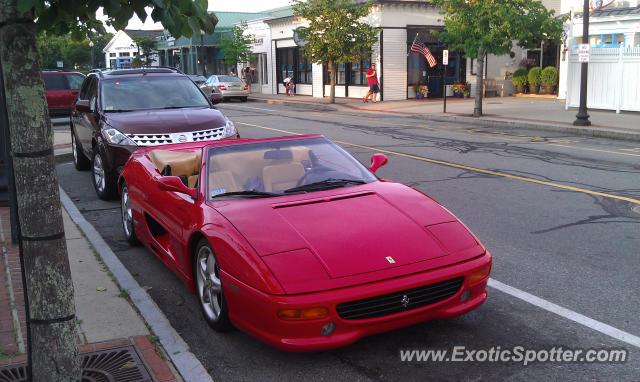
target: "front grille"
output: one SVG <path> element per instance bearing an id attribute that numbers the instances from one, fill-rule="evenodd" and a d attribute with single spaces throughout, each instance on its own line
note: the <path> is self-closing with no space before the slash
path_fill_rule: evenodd
<path id="1" fill-rule="evenodd" d="M 361 300 L 354 301 L 338 304 L 336 308 L 337 312 L 342 319 L 362 319 L 386 316 L 392 314 L 422 307 L 442 301 L 456 294 L 462 285 L 463 277 L 449 280 L 416 288 Z"/>
<path id="2" fill-rule="evenodd" d="M 127 136 L 135 142 L 139 146 L 152 146 L 164 144 L 188 142 L 212 140 L 217 140 L 223 138 L 225 126 L 216 128 L 198 131 L 163 134 L 127 134 Z"/>

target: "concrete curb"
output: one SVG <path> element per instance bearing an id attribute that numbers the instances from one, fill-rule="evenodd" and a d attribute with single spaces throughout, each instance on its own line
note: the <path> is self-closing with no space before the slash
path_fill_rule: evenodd
<path id="1" fill-rule="evenodd" d="M 84 217 L 63 189 L 59 186 L 61 202 L 74 223 L 78 226 L 115 278 L 122 289 L 128 292 L 130 299 L 159 340 L 174 365 L 185 381 L 209 382 L 213 380 L 204 367 L 190 350 L 186 343 L 175 330 L 168 320 L 148 294 L 137 282 L 120 261 L 97 231 Z"/>
<path id="2" fill-rule="evenodd" d="M 537 123 L 515 120 L 506 120 L 487 117 L 477 118 L 459 115 L 421 114 L 388 110 L 373 110 L 365 109 L 346 104 L 338 104 L 334 106 L 324 105 L 301 101 L 292 100 L 257 98 L 252 98 L 253 101 L 270 104 L 289 105 L 294 104 L 311 109 L 323 111 L 333 111 L 348 110 L 352 112 L 371 113 L 390 113 L 402 117 L 442 122 L 454 123 L 457 122 L 479 127 L 492 128 L 518 128 L 565 133 L 575 135 L 629 141 L 640 142 L 640 131 L 636 132 L 623 130 L 612 128 L 601 128 L 597 126 L 581 127 L 571 125 L 548 123 L 541 122 Z"/>
<path id="3" fill-rule="evenodd" d="M 293 105 L 298 106 L 302 109 L 317 111 L 338 111 L 338 105 L 329 105 L 317 103 L 308 102 L 291 100 L 269 99 L 263 98 L 249 98 L 249 101 L 271 104 L 284 105 L 284 106 Z"/>

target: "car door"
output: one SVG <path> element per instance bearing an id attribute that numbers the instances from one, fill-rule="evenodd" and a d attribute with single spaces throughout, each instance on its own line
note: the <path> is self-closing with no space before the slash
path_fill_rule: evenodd
<path id="1" fill-rule="evenodd" d="M 92 140 L 94 128 L 94 124 L 98 122 L 96 117 L 95 106 L 92 112 L 91 105 L 91 97 L 95 98 L 97 84 L 97 80 L 95 76 L 88 76 L 85 80 L 80 91 L 76 105 L 72 113 L 72 121 L 76 136 L 82 147 L 85 154 L 89 159 L 92 155 Z M 94 99 L 94 104 L 96 103 Z"/>
<path id="2" fill-rule="evenodd" d="M 68 91 L 68 84 L 64 75 L 56 72 L 44 73 L 43 78 L 45 86 L 47 103 L 50 110 L 63 109 L 69 105 L 66 102 Z"/>
<path id="3" fill-rule="evenodd" d="M 79 94 L 80 89 L 84 79 L 84 75 L 73 73 L 71 74 L 64 74 L 67 82 L 68 91 L 65 93 L 64 98 L 65 108 L 71 109 L 77 98 Z"/>

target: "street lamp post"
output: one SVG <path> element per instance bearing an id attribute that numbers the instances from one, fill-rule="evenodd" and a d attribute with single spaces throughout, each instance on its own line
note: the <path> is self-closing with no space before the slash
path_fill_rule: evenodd
<path id="1" fill-rule="evenodd" d="M 94 45 L 93 41 L 89 41 L 89 45 L 91 49 L 91 68 L 93 69 L 95 65 L 94 56 Z"/>
<path id="2" fill-rule="evenodd" d="M 576 116 L 576 120 L 572 123 L 578 126 L 589 126 L 591 124 L 587 110 L 587 94 L 588 72 L 588 62 L 582 62 L 581 67 L 580 99 L 579 111 Z M 583 21 L 582 44 L 589 44 L 589 0 L 584 0 L 583 9 Z"/>

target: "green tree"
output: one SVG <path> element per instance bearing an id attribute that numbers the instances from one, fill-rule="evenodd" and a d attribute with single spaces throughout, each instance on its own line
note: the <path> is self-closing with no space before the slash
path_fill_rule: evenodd
<path id="1" fill-rule="evenodd" d="M 510 52 L 515 43 L 524 48 L 538 47 L 541 41 L 546 40 L 560 41 L 562 27 L 562 20 L 553 17 L 554 12 L 546 9 L 540 1 L 536 0 L 433 0 L 434 4 L 439 7 L 444 15 L 445 30 L 439 34 L 440 39 L 448 45 L 449 49 L 463 51 L 466 57 L 477 58 L 477 81 L 474 113 L 476 117 L 482 116 L 482 96 L 484 65 L 485 54 L 503 55 Z"/>
<path id="2" fill-rule="evenodd" d="M 94 43 L 93 51 L 94 49 L 94 67 L 99 68 L 106 68 L 105 55 L 103 50 L 109 42 L 110 42 L 114 35 L 111 33 L 95 33 L 89 36 L 90 40 Z"/>
<path id="3" fill-rule="evenodd" d="M 231 34 L 222 38 L 220 42 L 220 47 L 224 55 L 224 62 L 228 65 L 235 67 L 239 63 L 243 63 L 249 61 L 249 57 L 251 53 L 251 48 L 254 37 L 246 34 L 247 26 L 247 22 L 243 21 L 238 25 L 235 25 L 231 30 Z"/>
<path id="4" fill-rule="evenodd" d="M 83 2 L 56 0 L 0 0 L 0 71 L 2 82 L 0 97 L 7 111 L 1 118 L 8 123 L 11 155 L 13 161 L 21 253 L 23 259 L 30 332 L 28 380 L 36 381 L 80 381 L 80 366 L 78 354 L 73 286 L 70 274 L 53 153 L 53 137 L 44 91 L 36 42 L 36 31 L 40 29 L 48 33 L 61 35 L 72 33 L 77 39 L 83 39 L 90 32 L 105 32 L 102 23 L 96 19 L 96 12 L 100 6 L 108 17 L 108 23 L 122 30 L 134 13 L 143 21 L 147 18 L 145 7 L 152 7 L 151 19 L 161 22 L 174 35 L 189 35 L 202 29 L 211 33 L 217 20 L 207 13 L 207 0 L 142 0 L 129 2 L 100 0 Z"/>
<path id="5" fill-rule="evenodd" d="M 133 38 L 138 50 L 138 55 L 137 60 L 141 65 L 146 66 L 151 66 L 157 53 L 157 42 L 155 39 L 146 37 Z"/>
<path id="6" fill-rule="evenodd" d="M 345 63 L 359 60 L 370 53 L 371 48 L 377 40 L 378 30 L 361 20 L 369 14 L 371 5 L 369 1 L 363 3 L 350 0 L 309 0 L 305 2 L 298 0 L 293 5 L 294 15 L 308 21 L 309 25 L 298 29 L 300 38 L 305 41 L 304 52 L 314 62 L 327 64 L 330 74 L 330 104 L 335 102 L 336 71 L 338 63 Z"/>

